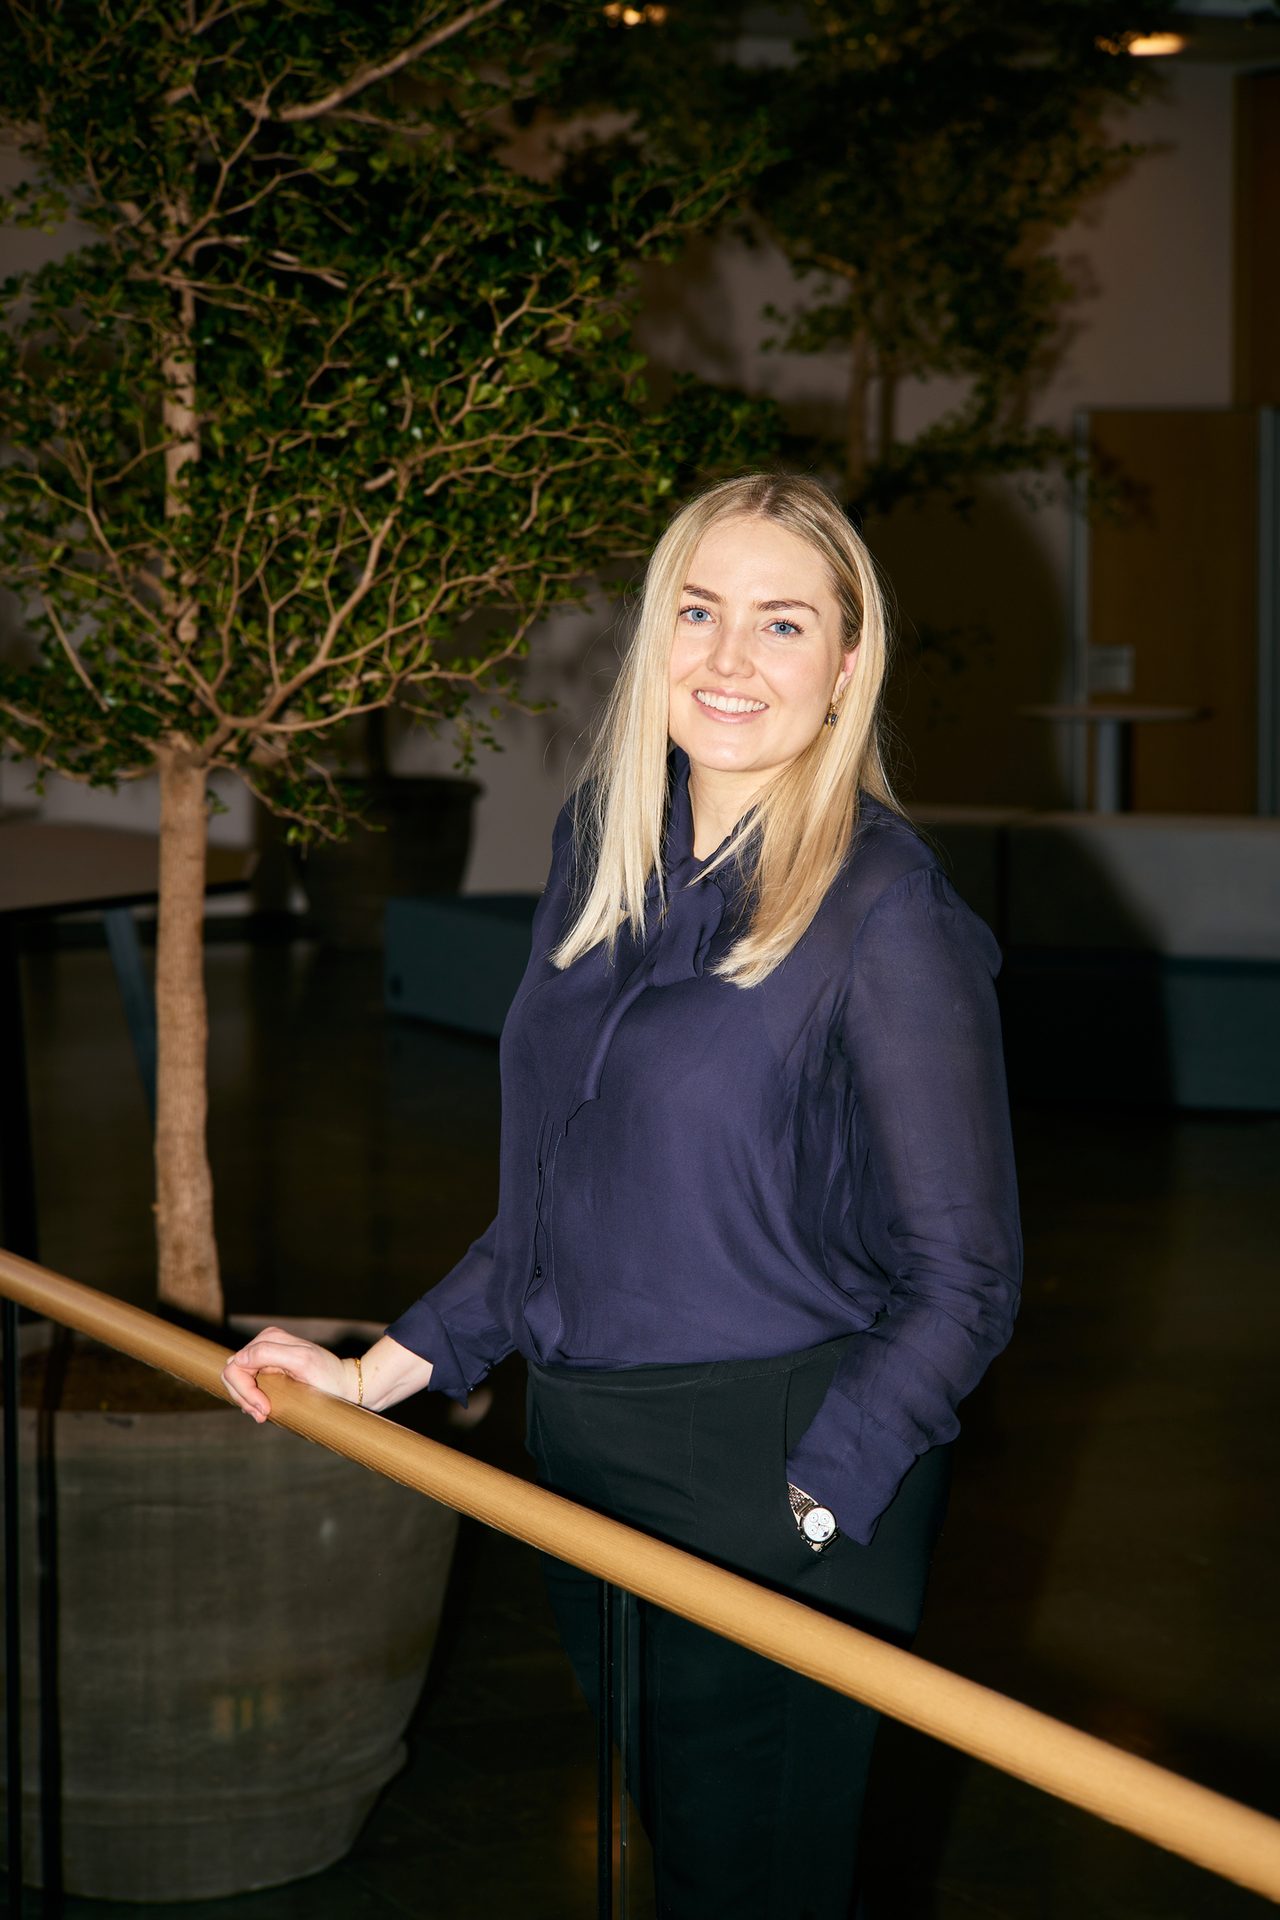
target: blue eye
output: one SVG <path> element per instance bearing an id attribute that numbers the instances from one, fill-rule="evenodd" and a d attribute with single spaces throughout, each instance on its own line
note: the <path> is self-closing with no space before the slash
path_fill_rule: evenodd
<path id="1" fill-rule="evenodd" d="M 708 608 L 697 606 L 681 609 L 681 617 L 689 617 L 692 624 L 704 624 L 711 617 Z M 703 615 L 703 619 L 695 621 L 691 620 L 693 615 Z"/>
<path id="2" fill-rule="evenodd" d="M 771 629 L 776 630 L 784 627 L 788 632 L 782 638 L 802 633 L 802 629 L 794 622 L 784 618 L 778 620 L 770 623 Z"/>

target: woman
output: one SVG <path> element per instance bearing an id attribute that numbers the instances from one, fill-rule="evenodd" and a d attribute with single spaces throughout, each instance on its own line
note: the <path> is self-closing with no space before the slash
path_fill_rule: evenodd
<path id="1" fill-rule="evenodd" d="M 268 1332 L 228 1364 L 227 1385 L 255 1419 L 270 1410 L 257 1376 L 275 1369 L 378 1409 L 428 1385 L 461 1400 L 514 1347 L 529 1360 L 529 1445 L 547 1485 L 823 1608 L 905 1642 L 914 1632 L 942 1507 L 956 1407 L 1010 1335 L 1020 1274 L 1020 1236 L 994 989 L 996 946 L 893 805 L 876 732 L 886 664 L 886 617 L 871 558 L 836 503 L 811 479 L 754 475 L 716 485 L 677 513 L 650 560 L 635 636 L 583 781 L 556 826 L 550 879 L 534 920 L 532 959 L 504 1027 L 500 1213 L 484 1237 L 355 1364 Z M 857 1828 L 876 1717 L 867 1710 L 657 1609 L 641 1609 L 640 1807 L 653 1842 L 660 1914 L 842 1920 L 853 1893 Z M 573 1569 L 551 1568 L 552 1595 L 568 1649 L 588 1690 L 594 1685 L 595 1586 Z"/>

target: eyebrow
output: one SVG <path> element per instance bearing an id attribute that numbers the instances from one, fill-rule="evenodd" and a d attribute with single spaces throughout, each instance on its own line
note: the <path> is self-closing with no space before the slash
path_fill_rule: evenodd
<path id="1" fill-rule="evenodd" d="M 799 607 L 811 612 L 817 618 L 821 617 L 817 609 L 808 603 L 798 599 L 771 599 L 754 603 L 758 610 L 775 611 Z M 702 588 L 691 583 L 685 583 L 684 593 L 718 604 L 723 604 L 722 597 L 710 590 Z"/>

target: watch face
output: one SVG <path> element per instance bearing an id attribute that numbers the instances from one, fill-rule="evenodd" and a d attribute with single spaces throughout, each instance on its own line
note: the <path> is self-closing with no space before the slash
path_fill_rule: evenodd
<path id="1" fill-rule="evenodd" d="M 802 1522 L 802 1530 L 806 1539 L 815 1544 L 824 1544 L 834 1537 L 837 1529 L 834 1515 L 830 1510 L 822 1506 L 813 1506 L 805 1515 Z"/>

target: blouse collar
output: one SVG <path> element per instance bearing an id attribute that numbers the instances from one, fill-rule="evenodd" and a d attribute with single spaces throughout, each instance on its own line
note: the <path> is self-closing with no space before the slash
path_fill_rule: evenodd
<path id="1" fill-rule="evenodd" d="M 650 884 L 644 944 L 629 949 L 632 965 L 615 976 L 613 992 L 601 1012 L 581 1062 L 568 1116 L 569 1120 L 583 1103 L 598 1098 L 601 1079 L 618 1027 L 629 1008 L 647 991 L 680 985 L 703 976 L 711 944 L 726 914 L 726 902 L 737 897 L 739 877 L 733 863 L 706 878 L 700 876 L 705 863 L 694 858 L 692 805 L 689 793 L 689 760 L 681 749 L 673 748 L 669 757 L 669 803 L 664 845 L 665 908 L 659 912 L 656 877 Z"/>
<path id="2" fill-rule="evenodd" d="M 687 753 L 674 744 L 669 751 L 669 805 L 664 850 L 664 868 L 669 905 L 677 889 L 690 887 L 717 858 L 736 829 L 736 825 L 714 851 L 703 859 L 696 858 L 694 851 L 694 824 L 690 788 L 691 766 Z M 706 876 L 706 884 L 715 885 L 724 903 L 737 904 L 743 893 L 743 879 L 739 863 L 734 860 L 725 863 Z"/>

